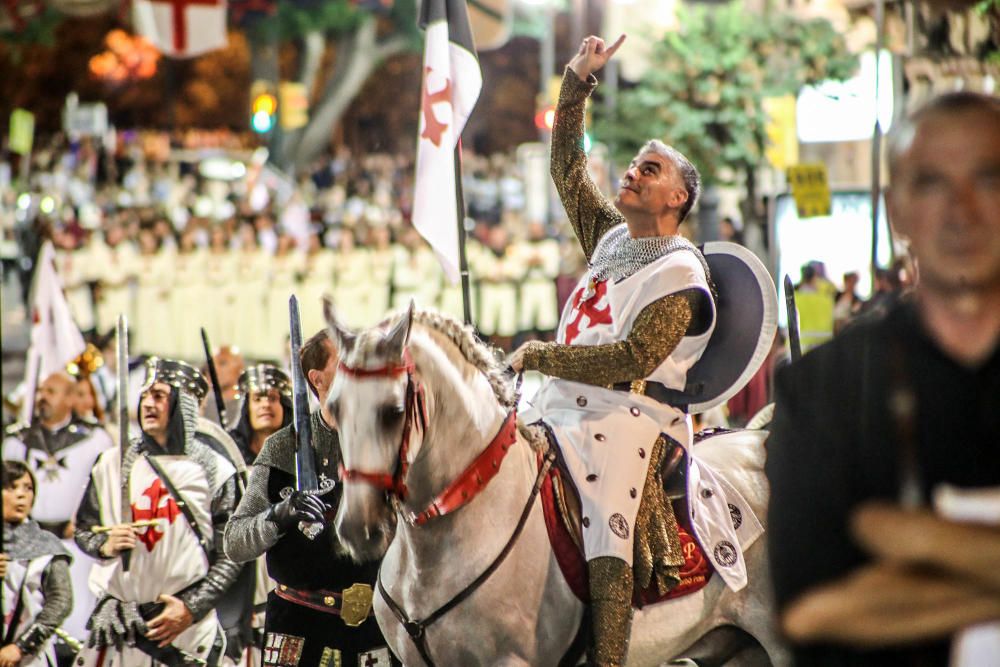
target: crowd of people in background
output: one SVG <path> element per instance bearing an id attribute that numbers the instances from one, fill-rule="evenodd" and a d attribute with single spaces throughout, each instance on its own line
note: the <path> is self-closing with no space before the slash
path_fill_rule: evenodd
<path id="1" fill-rule="evenodd" d="M 57 250 L 57 267 L 76 322 L 82 331 L 107 336 L 120 312 L 128 315 L 133 333 L 133 353 L 201 360 L 200 326 L 216 344 L 238 346 L 248 358 L 279 360 L 286 356 L 288 296 L 295 292 L 303 306 L 304 330 L 320 327 L 320 297 L 330 295 L 343 322 L 356 327 L 376 324 L 387 312 L 410 301 L 463 318 L 462 290 L 446 279 L 432 250 L 409 223 L 412 163 L 387 155 L 370 155 L 355 161 L 344 150 L 316 165 L 311 175 L 294 184 L 275 182 L 273 173 L 257 170 L 229 182 L 201 176 L 198 163 L 147 161 L 138 149 L 113 159 L 89 145 L 56 145 L 35 156 L 29 191 L 3 190 L 4 260 L 22 271 L 24 288 L 30 283 L 30 262 L 42 239 L 51 238 Z M 551 223 L 526 216 L 524 186 L 513 157 L 467 155 L 465 185 L 472 317 L 479 331 L 502 349 L 510 349 L 515 336 L 550 337 L 561 305 L 556 293 L 562 277 L 568 290 L 584 265 L 573 245 L 558 243 L 564 233 Z"/>
<path id="2" fill-rule="evenodd" d="M 33 155 L 28 189 L 3 188 L 0 197 L 0 255 L 7 270 L 20 272 L 25 302 L 36 252 L 44 238 L 53 240 L 57 266 L 75 322 L 97 347 L 108 354 L 118 313 L 127 314 L 131 333 L 131 353 L 138 358 L 155 355 L 204 364 L 201 327 L 218 350 L 248 363 L 259 359 L 287 365 L 289 295 L 296 294 L 301 304 L 303 331 L 322 327 L 321 298 L 329 294 L 341 321 L 353 327 L 371 326 L 410 301 L 464 319 L 462 285 L 448 282 L 432 250 L 410 223 L 413 164 L 407 157 L 373 153 L 356 159 L 345 148 L 318 161 L 295 183 L 250 161 L 246 173 L 224 180 L 204 166 L 214 158 L 169 161 L 124 137 L 113 153 L 90 141 L 70 142 L 59 135 Z M 514 155 L 479 156 L 467 151 L 463 162 L 471 316 L 479 334 L 507 353 L 526 339 L 552 339 L 562 305 L 586 264 L 561 213 L 546 220 L 530 215 L 525 182 Z M 908 282 L 905 266 L 877 270 L 875 291 L 867 302 L 857 296 L 858 273 L 846 273 L 839 287 L 827 278 L 821 262 L 805 265 L 796 293 L 804 351 L 827 340 L 864 313 L 885 312 Z M 770 401 L 772 371 L 788 357 L 780 331 L 771 360 L 729 407 L 730 423 L 743 424 Z M 109 390 L 81 382 L 80 397 L 91 416 L 101 416 Z M 727 215 L 719 226 L 724 240 L 742 243 L 743 223 Z M 0 163 L 0 182 L 12 176 Z"/>
<path id="3" fill-rule="evenodd" d="M 802 351 L 804 352 L 830 340 L 860 318 L 878 317 L 889 310 L 912 284 L 912 272 L 904 259 L 898 259 L 887 268 L 877 268 L 874 273 L 874 284 L 870 297 L 866 300 L 859 295 L 859 273 L 853 270 L 843 274 L 841 286 L 837 286 L 827 277 L 825 265 L 818 261 L 812 261 L 801 267 L 801 280 L 795 287 L 795 301 L 798 312 Z"/>

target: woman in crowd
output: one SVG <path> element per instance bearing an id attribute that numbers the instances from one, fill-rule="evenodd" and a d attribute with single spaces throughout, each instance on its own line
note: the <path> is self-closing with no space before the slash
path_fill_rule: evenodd
<path id="1" fill-rule="evenodd" d="M 18 461 L 2 461 L 4 540 L 5 553 L 0 554 L 0 573 L 3 577 L 3 606 L 6 621 L 0 654 L 0 667 L 55 667 L 56 663 L 52 639 L 55 631 L 72 610 L 72 592 L 69 568 L 71 558 L 60 540 L 50 533 L 41 529 L 29 516 L 35 497 L 36 480 L 25 463 Z"/>

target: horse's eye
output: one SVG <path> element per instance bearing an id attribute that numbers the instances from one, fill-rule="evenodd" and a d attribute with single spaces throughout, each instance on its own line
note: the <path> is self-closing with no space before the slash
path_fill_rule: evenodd
<path id="1" fill-rule="evenodd" d="M 402 419 L 404 414 L 403 408 L 399 404 L 383 405 L 379 410 L 379 419 L 383 429 L 389 429 L 397 426 Z"/>

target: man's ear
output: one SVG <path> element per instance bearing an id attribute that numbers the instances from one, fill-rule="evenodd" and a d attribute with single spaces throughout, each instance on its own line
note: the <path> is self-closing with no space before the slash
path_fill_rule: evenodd
<path id="1" fill-rule="evenodd" d="M 673 209 L 680 209 L 687 201 L 689 196 L 687 190 L 684 188 L 677 188 L 672 190 L 668 199 L 669 206 Z"/>
<path id="2" fill-rule="evenodd" d="M 896 197 L 897 191 L 891 187 L 885 190 L 884 199 L 885 203 L 887 220 L 893 234 L 898 239 L 909 241 L 908 230 L 905 225 L 905 216 L 898 215 L 898 205 Z"/>
<path id="3" fill-rule="evenodd" d="M 315 387 L 320 396 L 322 397 L 324 388 L 322 385 L 323 377 L 322 373 L 317 369 L 312 369 L 307 372 L 308 382 L 314 387 Z"/>

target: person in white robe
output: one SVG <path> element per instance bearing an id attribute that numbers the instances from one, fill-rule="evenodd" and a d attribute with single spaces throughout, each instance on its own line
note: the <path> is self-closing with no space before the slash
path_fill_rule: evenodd
<path id="1" fill-rule="evenodd" d="M 73 638 L 82 639 L 86 634 L 85 623 L 95 600 L 86 583 L 94 561 L 79 550 L 74 542 L 74 516 L 85 491 L 89 473 L 99 455 L 113 447 L 112 439 L 103 428 L 74 417 L 73 410 L 76 404 L 76 382 L 68 373 L 59 372 L 44 379 L 37 392 L 33 422 L 30 426 L 16 425 L 9 429 L 3 442 L 3 455 L 6 460 L 19 460 L 26 463 L 36 479 L 34 486 L 35 500 L 30 514 L 40 527 L 62 540 L 65 550 L 74 557 L 71 572 L 76 604 L 63 627 Z"/>

